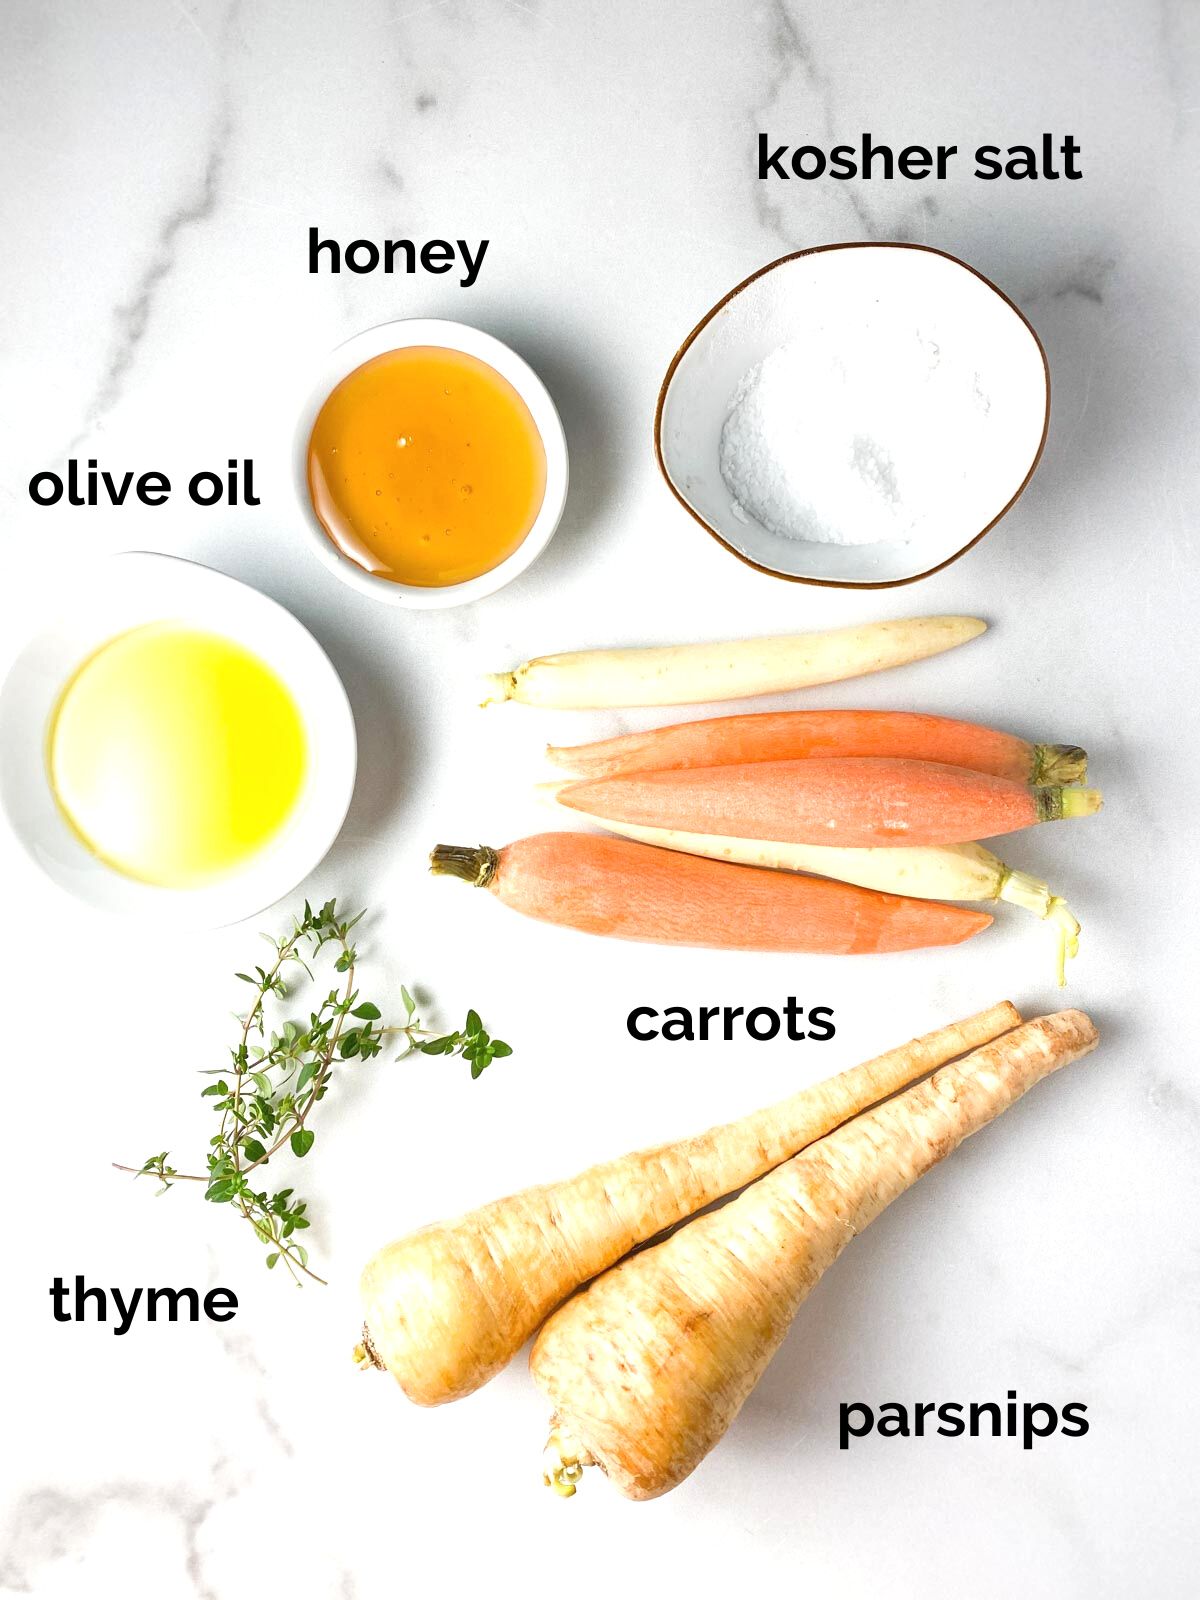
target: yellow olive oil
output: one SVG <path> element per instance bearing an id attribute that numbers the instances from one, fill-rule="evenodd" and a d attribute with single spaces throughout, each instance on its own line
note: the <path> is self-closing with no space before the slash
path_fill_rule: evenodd
<path id="1" fill-rule="evenodd" d="M 296 807 L 304 786 L 307 762 L 305 727 L 293 697 L 274 672 L 254 653 L 227 637 L 171 623 L 156 623 L 122 634 L 101 647 L 78 670 L 62 694 L 50 727 L 48 754 L 50 780 L 60 808 L 75 832 L 98 858 L 131 878 L 162 887 L 189 888 L 217 879 L 244 865 L 277 836 Z"/>

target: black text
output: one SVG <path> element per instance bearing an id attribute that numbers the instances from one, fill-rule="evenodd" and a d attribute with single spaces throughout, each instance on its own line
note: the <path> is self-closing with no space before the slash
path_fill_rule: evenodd
<path id="1" fill-rule="evenodd" d="M 806 1009 L 789 996 L 780 1009 L 767 1006 L 704 1006 L 694 1009 L 683 1006 L 669 1006 L 660 1010 L 649 1006 L 636 1007 L 627 1016 L 627 1031 L 635 1040 L 704 1041 L 711 1039 L 729 1040 L 743 1032 L 754 1040 L 767 1041 L 781 1036 L 792 1042 L 806 1040 L 821 1041 L 831 1039 L 835 1035 L 832 1007 L 816 1006 L 807 1010 L 807 1027 L 802 1027 Z"/>
<path id="2" fill-rule="evenodd" d="M 94 457 L 82 463 L 71 457 L 63 475 L 46 469 L 33 475 L 27 490 L 35 505 L 46 507 L 62 502 L 73 506 L 124 505 L 131 496 L 145 506 L 156 507 L 165 504 L 173 491 L 169 477 L 161 471 L 150 471 L 135 475 L 131 469 L 118 474 L 102 468 Z M 187 484 L 187 495 L 196 505 L 260 506 L 261 501 L 254 491 L 254 460 L 229 458 L 223 471 L 201 470 L 193 474 Z"/>
<path id="3" fill-rule="evenodd" d="M 209 1290 L 202 1296 L 193 1288 L 136 1288 L 125 1292 L 113 1286 L 108 1289 L 86 1285 L 82 1275 L 76 1275 L 70 1288 L 60 1276 L 54 1279 L 49 1292 L 53 1302 L 53 1317 L 56 1322 L 88 1321 L 89 1307 L 94 1321 L 108 1322 L 110 1301 L 113 1311 L 113 1335 L 121 1336 L 128 1332 L 140 1310 L 145 1321 L 154 1322 L 160 1319 L 160 1307 L 164 1319 L 171 1322 L 182 1320 L 198 1321 L 202 1313 L 209 1320 L 223 1322 L 231 1320 L 238 1308 L 237 1297 L 231 1289 L 220 1287 Z"/>
<path id="4" fill-rule="evenodd" d="M 812 143 L 793 146 L 776 142 L 760 131 L 757 140 L 757 179 L 812 180 L 827 178 L 838 180 L 943 180 L 948 177 L 950 164 L 960 148 L 955 144 L 909 145 L 896 150 L 865 132 L 853 143 L 842 143 L 828 149 Z M 983 144 L 974 151 L 974 176 L 979 179 L 1079 180 L 1083 175 L 1078 163 L 1081 147 L 1071 134 L 1060 138 L 1046 131 L 1035 144 Z"/>
<path id="5" fill-rule="evenodd" d="M 336 275 L 343 270 L 359 275 L 380 270 L 388 274 L 400 271 L 411 274 L 419 269 L 437 275 L 447 273 L 460 258 L 464 271 L 459 280 L 460 286 L 468 289 L 476 282 L 490 240 L 480 240 L 473 256 L 469 241 L 433 239 L 419 245 L 411 239 L 389 239 L 380 244 L 365 238 L 355 239 L 343 246 L 333 239 L 321 239 L 317 227 L 310 227 L 308 233 L 308 270 L 315 275 L 324 269 Z"/>
<path id="6" fill-rule="evenodd" d="M 1089 1432 L 1085 1403 L 1069 1402 L 1059 1408 L 1047 1402 L 1018 1402 L 1016 1391 L 1009 1390 L 1004 1404 L 993 1402 L 947 1403 L 925 1402 L 912 1403 L 887 1402 L 875 1408 L 863 1402 L 842 1403 L 839 1407 L 839 1449 L 848 1450 L 851 1439 L 862 1439 L 873 1432 L 880 1437 L 920 1438 L 934 1433 L 946 1437 L 1020 1437 L 1025 1451 L 1033 1448 L 1034 1441 L 1059 1433 L 1064 1437 L 1082 1437 Z"/>

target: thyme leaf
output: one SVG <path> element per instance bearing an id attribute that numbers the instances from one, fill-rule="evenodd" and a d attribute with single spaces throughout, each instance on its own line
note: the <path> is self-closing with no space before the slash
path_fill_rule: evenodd
<path id="1" fill-rule="evenodd" d="M 512 1054 L 509 1044 L 491 1037 L 473 1008 L 460 1030 L 442 1035 L 424 1027 L 409 989 L 400 987 L 405 1022 L 385 1026 L 379 1006 L 361 996 L 356 986 L 357 951 L 350 935 L 365 913 L 341 920 L 334 899 L 314 910 L 307 901 L 289 933 L 278 939 L 264 934 L 274 953 L 269 965 L 234 975 L 254 990 L 250 1008 L 237 1018 L 239 1030 L 227 1067 L 208 1074 L 214 1079 L 201 1092 L 219 1118 L 218 1131 L 210 1138 L 204 1172 L 182 1172 L 172 1165 L 168 1149 L 154 1154 L 137 1167 L 115 1164 L 118 1170 L 158 1180 L 160 1196 L 181 1182 L 203 1183 L 205 1200 L 230 1207 L 250 1224 L 259 1242 L 268 1247 L 267 1268 L 283 1263 L 298 1286 L 306 1278 L 326 1283 L 309 1265 L 308 1252 L 295 1236 L 310 1226 L 305 1200 L 296 1200 L 294 1188 L 259 1188 L 271 1159 L 286 1152 L 294 1159 L 305 1158 L 314 1146 L 313 1112 L 343 1064 L 368 1061 L 381 1054 L 389 1037 L 401 1041 L 399 1060 L 415 1052 L 462 1057 L 474 1081 L 494 1060 Z M 298 966 L 312 981 L 321 960 L 330 958 L 338 981 L 303 1020 L 287 1019 L 272 1025 L 267 1013 L 289 997 L 289 980 Z"/>

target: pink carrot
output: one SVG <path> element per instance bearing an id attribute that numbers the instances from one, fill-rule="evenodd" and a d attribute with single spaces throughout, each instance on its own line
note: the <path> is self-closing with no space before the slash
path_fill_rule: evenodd
<path id="1" fill-rule="evenodd" d="M 1100 808 L 1099 791 L 1056 786 L 1037 788 L 988 774 L 936 763 L 889 758 L 866 757 L 775 761 L 623 775 L 568 785 L 557 794 L 561 804 L 612 821 L 709 834 L 838 847 L 929 846 L 956 844 L 1012 832 L 1043 821 L 1091 814 Z"/>
<path id="2" fill-rule="evenodd" d="M 1079 783 L 1086 779 L 1086 753 L 1076 746 L 1033 743 L 1006 733 L 949 718 L 901 711 L 849 710 L 796 710 L 727 716 L 680 723 L 575 746 L 547 748 L 552 762 L 587 779 L 623 773 L 820 757 L 893 757 L 931 761 L 988 773 L 1029 785 Z"/>

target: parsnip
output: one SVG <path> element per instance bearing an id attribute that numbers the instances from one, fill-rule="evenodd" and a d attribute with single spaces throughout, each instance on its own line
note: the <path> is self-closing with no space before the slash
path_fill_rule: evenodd
<path id="1" fill-rule="evenodd" d="M 545 1462 L 546 1482 L 570 1495 L 586 1465 L 599 1465 L 624 1495 L 640 1500 L 656 1497 L 682 1482 L 723 1435 L 773 1356 L 801 1303 L 842 1249 L 912 1183 L 1046 1075 L 1093 1049 L 1099 1036 L 1087 1016 L 1073 1010 L 1028 1023 L 842 1127 L 772 1172 L 718 1211 L 693 1220 L 664 1241 L 611 1269 L 561 1307 L 544 1325 L 531 1352 L 530 1370 L 552 1407 L 552 1432 Z"/>
<path id="2" fill-rule="evenodd" d="M 815 633 L 725 642 L 564 653 L 535 658 L 508 672 L 489 676 L 487 704 L 509 700 L 545 707 L 582 709 L 703 703 L 798 689 L 860 676 L 929 657 L 974 639 L 988 626 L 978 618 L 949 615 L 894 620 Z"/>
<path id="3" fill-rule="evenodd" d="M 570 1180 L 533 1188 L 450 1221 L 434 1224 L 384 1247 L 368 1264 L 361 1279 L 367 1326 L 356 1359 L 390 1371 L 412 1400 L 430 1406 L 465 1396 L 482 1385 L 505 1365 L 550 1312 L 580 1285 L 649 1238 L 764 1173 L 830 1129 L 933 1068 L 1020 1024 L 1020 1015 L 1007 1001 L 952 1026 L 938 1030 L 750 1116 L 692 1138 L 642 1151 L 599 1165 Z"/>

